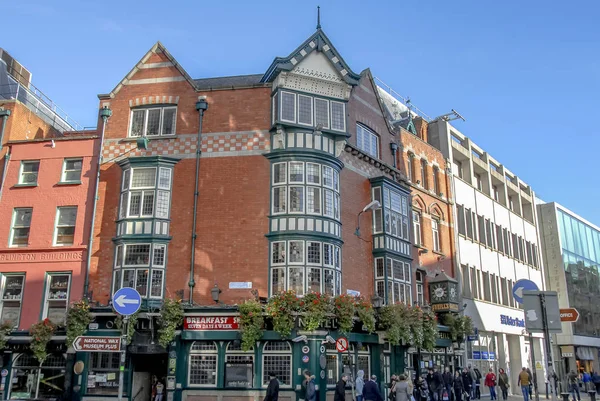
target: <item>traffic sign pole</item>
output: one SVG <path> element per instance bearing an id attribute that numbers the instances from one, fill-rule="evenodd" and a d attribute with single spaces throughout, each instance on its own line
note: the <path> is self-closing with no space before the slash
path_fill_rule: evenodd
<path id="1" fill-rule="evenodd" d="M 119 378 L 118 397 L 118 401 L 122 401 L 123 399 L 124 374 L 126 355 L 127 339 L 129 320 L 128 316 L 125 316 L 123 320 L 122 330 L 120 363 L 119 366 Z"/>
<path id="2" fill-rule="evenodd" d="M 547 373 L 546 377 L 550 377 L 551 374 L 554 369 L 553 366 L 553 362 L 551 346 L 550 335 L 549 331 L 547 311 L 546 298 L 544 292 L 539 294 L 542 313 L 542 317 L 544 332 L 544 336 L 546 352 L 547 369 Z"/>

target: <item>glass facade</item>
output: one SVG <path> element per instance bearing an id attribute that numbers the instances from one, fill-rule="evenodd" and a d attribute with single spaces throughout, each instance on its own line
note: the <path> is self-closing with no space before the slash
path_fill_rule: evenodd
<path id="1" fill-rule="evenodd" d="M 576 308 L 580 314 L 580 319 L 573 325 L 574 335 L 591 336 L 600 336 L 598 325 L 593 323 L 600 321 L 600 310 L 595 303 L 600 292 L 600 231 L 581 221 L 560 209 L 557 209 L 557 218 L 562 248 L 563 261 L 565 272 L 570 306 Z"/>

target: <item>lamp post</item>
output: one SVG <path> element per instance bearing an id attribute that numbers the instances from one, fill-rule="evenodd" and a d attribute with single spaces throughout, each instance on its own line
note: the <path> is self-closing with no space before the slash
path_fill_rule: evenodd
<path id="1" fill-rule="evenodd" d="M 380 202 L 376 200 L 374 200 L 364 207 L 362 211 L 358 214 L 357 219 L 357 227 L 355 231 L 355 235 L 359 237 L 360 237 L 360 217 L 363 213 L 368 211 L 371 210 L 375 210 L 380 208 L 381 206 Z"/>

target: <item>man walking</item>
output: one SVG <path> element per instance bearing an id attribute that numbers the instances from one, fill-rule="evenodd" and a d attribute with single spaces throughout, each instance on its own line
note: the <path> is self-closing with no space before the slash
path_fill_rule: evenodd
<path id="1" fill-rule="evenodd" d="M 523 367 L 522 370 L 519 375 L 518 380 L 518 385 L 521 386 L 522 393 L 523 395 L 524 401 L 529 401 L 530 393 L 530 377 L 527 371 L 526 367 Z"/>
<path id="2" fill-rule="evenodd" d="M 264 401 L 278 401 L 279 385 L 279 381 L 277 380 L 276 373 L 272 372 L 269 373 L 270 380 L 269 384 L 267 388 L 266 395 L 264 399 Z"/>
<path id="3" fill-rule="evenodd" d="M 449 367 L 446 367 L 444 372 L 442 376 L 444 385 L 444 388 L 448 396 L 448 400 L 444 400 L 442 396 L 442 401 L 448 401 L 450 400 L 450 396 L 452 392 L 451 390 L 453 386 L 453 377 L 450 371 Z"/>
<path id="4" fill-rule="evenodd" d="M 344 401 L 345 399 L 345 391 L 346 383 L 348 379 L 348 375 L 347 374 L 343 374 L 338 382 L 337 381 L 334 397 L 334 401 Z"/>
<path id="5" fill-rule="evenodd" d="M 377 382 L 377 377 L 374 375 L 372 375 L 370 380 L 365 383 L 363 390 L 363 399 L 366 401 L 383 401 L 383 398 L 379 389 Z"/>
<path id="6" fill-rule="evenodd" d="M 581 401 L 581 400 L 578 381 L 578 376 L 573 369 L 572 369 L 568 375 L 569 391 L 573 397 L 573 400 L 575 401 L 575 392 L 577 395 L 577 401 Z"/>
<path id="7" fill-rule="evenodd" d="M 433 400 L 436 401 L 442 401 L 442 393 L 444 388 L 442 374 L 438 371 L 437 367 L 434 367 L 433 370 L 432 379 L 431 390 L 433 394 Z"/>
<path id="8" fill-rule="evenodd" d="M 471 386 L 469 390 L 470 395 L 471 399 L 475 399 L 476 397 L 476 388 L 477 376 L 475 372 L 472 368 L 470 364 L 468 366 L 468 373 L 471 379 Z"/>

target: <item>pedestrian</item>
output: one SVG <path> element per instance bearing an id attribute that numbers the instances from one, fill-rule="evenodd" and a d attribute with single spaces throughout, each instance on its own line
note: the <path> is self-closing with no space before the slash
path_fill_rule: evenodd
<path id="1" fill-rule="evenodd" d="M 504 369 L 500 367 L 499 372 L 498 379 L 498 383 L 501 389 L 502 393 L 503 401 L 506 401 L 508 396 L 508 390 L 510 387 L 509 378 Z"/>
<path id="2" fill-rule="evenodd" d="M 449 367 L 445 367 L 445 370 L 442 376 L 443 381 L 444 385 L 444 389 L 446 394 L 446 396 L 442 395 L 442 401 L 450 401 L 450 397 L 452 393 L 453 379 L 451 372 Z"/>
<path id="3" fill-rule="evenodd" d="M 493 401 L 493 400 L 497 400 L 496 389 L 495 391 L 496 381 L 496 376 L 493 372 L 493 368 L 490 368 L 488 373 L 486 376 L 484 383 L 485 386 L 489 387 L 490 396 L 490 400 Z"/>
<path id="4" fill-rule="evenodd" d="M 452 384 L 453 401 L 463 401 L 465 392 L 463 381 L 463 380 L 459 371 L 460 370 L 456 370 L 454 376 Z"/>
<path id="5" fill-rule="evenodd" d="M 364 385 L 364 371 L 360 369 L 357 373 L 357 377 L 355 381 L 356 401 L 363 401 L 363 394 L 362 396 Z"/>
<path id="6" fill-rule="evenodd" d="M 524 401 L 529 401 L 530 393 L 530 376 L 527 371 L 527 367 L 523 367 L 522 370 L 519 375 L 518 380 L 518 385 L 521 386 L 522 393 L 523 395 Z"/>
<path id="7" fill-rule="evenodd" d="M 305 400 L 308 401 L 316 401 L 317 397 L 317 396 L 314 377 L 309 370 L 305 370 L 304 373 L 306 384 Z"/>
<path id="8" fill-rule="evenodd" d="M 395 394 L 395 401 L 411 401 L 411 397 L 412 393 L 410 384 L 405 375 L 401 374 L 398 379 L 400 380 L 396 383 Z"/>
<path id="9" fill-rule="evenodd" d="M 348 375 L 343 373 L 339 381 L 337 382 L 334 397 L 334 401 L 344 401 L 345 399 L 345 392 L 346 384 L 348 379 Z"/>
<path id="10" fill-rule="evenodd" d="M 600 376 L 597 371 L 593 371 L 592 374 L 591 378 L 592 382 L 595 387 L 597 395 L 598 394 L 600 394 Z"/>
<path id="11" fill-rule="evenodd" d="M 472 368 L 470 364 L 468 366 L 468 372 L 471 378 L 471 385 L 468 390 L 469 392 L 471 400 L 476 398 L 475 389 L 475 385 L 477 380 L 477 376 L 475 372 Z"/>
<path id="12" fill-rule="evenodd" d="M 584 371 L 582 376 L 582 380 L 584 384 L 584 391 L 588 392 L 591 388 L 590 389 L 591 382 L 591 378 L 590 374 L 586 371 Z"/>
<path id="13" fill-rule="evenodd" d="M 533 380 L 533 376 L 531 371 L 530 368 L 527 368 L 526 371 L 529 377 L 529 393 L 531 398 L 533 395 L 533 384 L 534 384 Z"/>
<path id="14" fill-rule="evenodd" d="M 442 395 L 444 387 L 443 377 L 436 367 L 434 366 L 432 376 L 432 382 L 430 386 L 434 401 L 442 401 Z"/>
<path id="15" fill-rule="evenodd" d="M 266 395 L 264 399 L 264 401 L 278 401 L 279 387 L 279 382 L 277 378 L 276 373 L 272 372 L 269 373 L 270 381 L 267 388 Z"/>
<path id="16" fill-rule="evenodd" d="M 470 400 L 472 396 L 473 380 L 470 372 L 469 369 L 465 368 L 464 370 L 463 368 L 462 378 L 464 391 L 463 394 L 465 401 L 469 401 Z"/>
<path id="17" fill-rule="evenodd" d="M 383 401 L 383 398 L 379 389 L 377 382 L 377 377 L 374 375 L 372 375 L 370 380 L 365 383 L 363 390 L 363 399 L 366 401 Z"/>
<path id="18" fill-rule="evenodd" d="M 428 369 L 428 374 L 427 372 L 426 379 L 427 385 L 430 391 L 432 390 L 433 386 L 433 369 Z"/>
<path id="19" fill-rule="evenodd" d="M 391 377 L 390 384 L 389 382 L 388 388 L 389 390 L 388 397 L 391 401 L 392 400 L 395 398 L 395 390 L 398 379 L 397 375 L 393 374 Z"/>
<path id="20" fill-rule="evenodd" d="M 573 400 L 575 400 L 575 392 L 577 395 L 577 401 L 581 401 L 580 393 L 579 389 L 578 380 L 579 382 L 578 376 L 573 369 L 572 369 L 568 375 L 569 391 L 573 397 Z"/>
<path id="21" fill-rule="evenodd" d="M 430 395 L 427 381 L 425 380 L 421 377 L 419 377 L 417 381 L 417 394 L 418 396 L 416 401 L 431 401 L 429 398 Z"/>
<path id="22" fill-rule="evenodd" d="M 476 376 L 475 385 L 475 398 L 477 399 L 481 399 L 481 388 L 480 388 L 482 376 L 481 372 L 476 368 L 473 369 Z"/>

